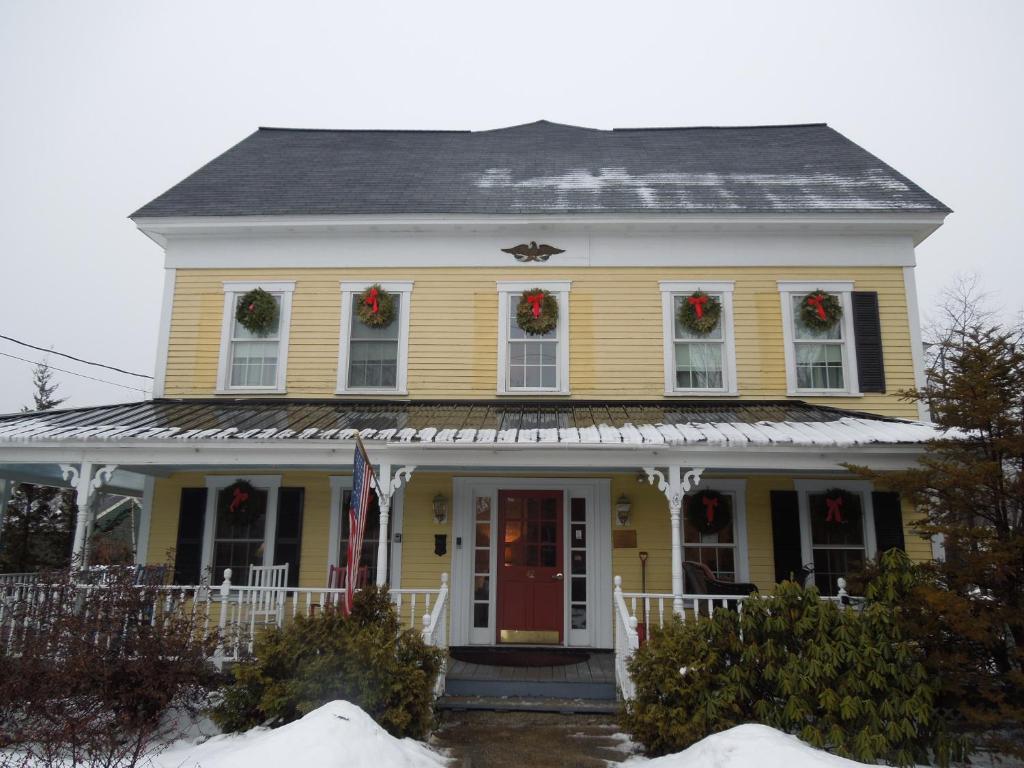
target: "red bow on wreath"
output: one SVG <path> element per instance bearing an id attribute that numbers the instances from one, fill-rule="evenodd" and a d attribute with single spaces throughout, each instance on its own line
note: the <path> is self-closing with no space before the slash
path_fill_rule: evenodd
<path id="1" fill-rule="evenodd" d="M 371 306 L 373 315 L 379 313 L 379 304 L 378 302 L 379 292 L 377 288 L 371 287 L 364 301 L 364 303 Z"/>
<path id="2" fill-rule="evenodd" d="M 707 302 L 709 298 L 705 295 L 693 296 L 688 297 L 689 304 L 694 307 L 697 319 L 702 319 L 704 311 L 704 306 Z"/>
<path id="3" fill-rule="evenodd" d="M 826 522 L 833 523 L 843 523 L 841 511 L 843 504 L 843 496 L 833 498 L 826 497 L 825 501 L 827 508 Z"/>
<path id="4" fill-rule="evenodd" d="M 249 498 L 249 494 L 236 486 L 233 491 L 233 498 L 229 506 L 229 512 L 234 513 Z"/>
<path id="5" fill-rule="evenodd" d="M 536 293 L 534 294 L 530 294 L 526 296 L 526 300 L 531 304 L 533 317 L 535 318 L 539 318 L 542 310 L 541 305 L 544 299 L 544 293 Z"/>
<path id="6" fill-rule="evenodd" d="M 701 500 L 705 507 L 706 520 L 708 525 L 714 524 L 714 511 L 717 507 L 719 502 L 718 498 L 705 496 Z"/>
<path id="7" fill-rule="evenodd" d="M 249 313 L 251 313 L 255 311 L 255 305 L 254 303 L 250 303 L 247 308 Z"/>
<path id="8" fill-rule="evenodd" d="M 814 307 L 818 315 L 821 320 L 827 320 L 827 315 L 823 305 L 825 298 L 824 294 L 815 294 L 817 295 L 807 297 L 806 301 L 808 305 Z"/>

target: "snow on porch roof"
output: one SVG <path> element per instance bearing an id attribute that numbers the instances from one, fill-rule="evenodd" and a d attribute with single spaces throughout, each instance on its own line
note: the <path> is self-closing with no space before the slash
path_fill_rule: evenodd
<path id="1" fill-rule="evenodd" d="M 943 434 L 932 425 L 793 401 L 739 402 L 650 401 L 634 402 L 607 401 L 539 402 L 454 401 L 400 402 L 390 401 L 230 400 L 162 399 L 138 403 L 0 416 L 0 444 L 26 442 L 68 443 L 139 440 L 158 442 L 222 440 L 352 440 L 357 433 L 365 440 L 412 444 L 558 444 L 667 445 L 838 447 L 875 444 L 890 445 L 919 444 Z"/>

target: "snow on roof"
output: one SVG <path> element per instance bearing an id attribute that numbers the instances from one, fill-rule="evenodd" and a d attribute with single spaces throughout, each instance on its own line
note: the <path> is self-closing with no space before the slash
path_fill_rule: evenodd
<path id="1" fill-rule="evenodd" d="M 305 768 L 439 768 L 449 765 L 449 760 L 420 743 L 410 739 L 397 739 L 386 732 L 365 712 L 354 704 L 339 700 L 324 705 L 298 720 L 275 729 L 256 728 L 241 734 L 218 736 L 198 745 L 179 743 L 152 758 L 153 768 L 280 768 L 284 766 L 301 766 Z"/>
<path id="2" fill-rule="evenodd" d="M 357 434 L 365 441 L 439 445 L 548 444 L 589 445 L 668 445 L 839 448 L 867 445 L 920 444 L 943 435 L 934 425 L 794 402 L 687 403 L 679 402 L 534 404 L 443 401 L 424 403 L 379 402 L 227 401 L 163 400 L 140 403 L 0 417 L 0 443 L 146 440 L 157 442 L 221 440 L 353 440 Z"/>

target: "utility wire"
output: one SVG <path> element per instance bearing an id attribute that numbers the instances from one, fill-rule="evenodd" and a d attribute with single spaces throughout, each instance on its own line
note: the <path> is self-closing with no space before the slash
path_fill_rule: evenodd
<path id="1" fill-rule="evenodd" d="M 53 354 L 62 357 L 81 363 L 107 369 L 124 374 L 147 379 L 152 379 L 153 377 L 149 375 L 136 373 L 112 366 L 86 360 L 53 350 L 40 347 L 0 334 L 0 338 L 22 346 L 49 354 Z M 63 372 L 73 373 L 68 371 Z"/>
<path id="2" fill-rule="evenodd" d="M 130 386 L 107 380 L 93 377 L 72 371 L 56 367 L 48 364 L 19 357 L 2 352 L 0 352 L 0 356 L 6 357 L 34 365 L 44 365 L 53 370 L 58 371 L 90 380 L 140 392 L 147 395 L 150 394 L 148 390 Z"/>

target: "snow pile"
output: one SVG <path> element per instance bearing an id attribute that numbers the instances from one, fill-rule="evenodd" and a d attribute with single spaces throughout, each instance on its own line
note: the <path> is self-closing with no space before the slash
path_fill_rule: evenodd
<path id="1" fill-rule="evenodd" d="M 628 761 L 623 765 L 635 768 L 863 768 L 863 764 L 815 749 L 795 737 L 763 725 L 746 724 L 709 736 L 681 752 L 649 760 L 643 758 Z"/>
<path id="2" fill-rule="evenodd" d="M 345 701 L 335 701 L 324 705 L 301 719 L 276 729 L 256 728 L 242 734 L 217 736 L 199 745 L 178 743 L 151 760 L 154 768 L 280 768 L 284 766 L 312 768 L 438 768 L 448 765 L 448 760 L 424 745 L 411 739 L 396 739 L 378 725 L 360 707 Z"/>

